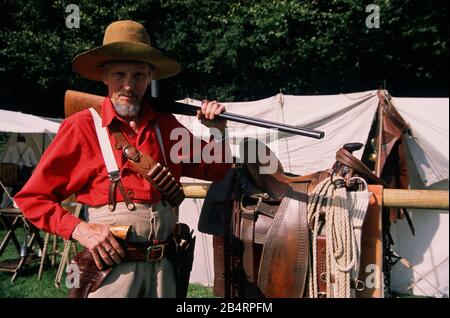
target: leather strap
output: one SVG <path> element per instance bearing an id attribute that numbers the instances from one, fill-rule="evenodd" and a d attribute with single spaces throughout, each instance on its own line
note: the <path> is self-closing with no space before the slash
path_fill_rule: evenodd
<path id="1" fill-rule="evenodd" d="M 243 243 L 243 256 L 242 254 L 243 267 L 247 280 L 247 281 L 244 285 L 244 297 L 257 297 L 255 281 L 254 258 L 254 250 L 255 228 L 255 223 L 257 215 L 254 210 L 241 209 L 241 222 L 240 237 Z"/>
<path id="2" fill-rule="evenodd" d="M 258 286 L 264 297 L 293 297 L 300 298 L 304 296 L 306 288 L 309 257 L 309 231 L 307 219 L 307 195 L 308 183 L 304 182 L 291 184 L 286 197 L 284 197 L 276 214 L 266 239 L 263 249 L 260 265 L 258 279 Z M 287 273 L 292 273 L 292 275 L 279 275 L 278 272 Z"/>
<path id="3" fill-rule="evenodd" d="M 150 182 L 155 189 L 160 192 L 162 199 L 168 201 L 171 206 L 174 207 L 179 206 L 185 197 L 181 184 L 173 177 L 168 168 L 155 160 L 149 155 L 141 152 L 129 144 L 125 137 L 116 125 L 113 122 L 110 127 L 112 134 L 116 141 L 116 149 L 122 149 L 124 155 L 135 171 L 141 174 L 146 180 Z"/>
<path id="4" fill-rule="evenodd" d="M 126 261 L 143 261 L 150 262 L 157 261 L 165 257 L 169 254 L 170 250 L 169 242 L 165 241 L 155 242 L 151 244 L 141 244 L 121 243 L 125 251 L 125 257 L 121 260 Z"/>
<path id="5" fill-rule="evenodd" d="M 351 154 L 350 152 L 343 148 L 340 148 L 336 154 L 336 160 L 342 164 L 354 169 L 361 176 L 385 187 L 388 188 L 390 187 L 386 182 L 377 176 L 365 165 L 358 159 Z"/>
<path id="6" fill-rule="evenodd" d="M 316 241 L 317 251 L 317 260 L 316 269 L 317 273 L 318 295 L 319 298 L 327 298 L 326 270 L 326 236 L 318 236 Z"/>
<path id="7" fill-rule="evenodd" d="M 120 179 L 117 183 L 117 186 L 123 197 L 128 209 L 131 210 L 135 208 L 135 206 L 134 204 L 129 197 L 127 192 L 126 192 L 122 182 Z"/>
<path id="8" fill-rule="evenodd" d="M 244 297 L 258 297 L 258 293 L 256 283 L 255 256 L 254 245 L 257 241 L 256 222 L 259 213 L 266 215 L 272 218 L 274 218 L 279 205 L 270 205 L 264 202 L 261 196 L 256 196 L 258 202 L 254 209 L 247 209 L 241 205 L 240 218 L 241 216 L 240 227 L 240 238 L 243 243 L 242 263 L 246 279 L 244 286 Z"/>
<path id="9" fill-rule="evenodd" d="M 256 211 L 259 213 L 261 213 L 270 217 L 274 218 L 276 213 L 278 209 L 278 205 L 271 205 L 264 202 L 259 197 L 259 200 L 256 207 Z"/>

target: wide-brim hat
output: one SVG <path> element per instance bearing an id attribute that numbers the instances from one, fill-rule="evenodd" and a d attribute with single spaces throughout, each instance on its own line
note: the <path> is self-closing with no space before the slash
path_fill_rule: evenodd
<path id="1" fill-rule="evenodd" d="M 161 79 L 170 77 L 176 75 L 180 70 L 180 66 L 178 62 L 162 53 L 158 50 L 151 46 L 150 38 L 146 30 L 143 25 L 134 21 L 125 20 L 113 22 L 106 28 L 103 41 L 103 45 L 80 54 L 74 58 L 72 64 L 73 70 L 85 78 L 97 81 L 102 81 L 101 67 L 105 62 L 112 61 L 136 61 L 150 63 L 154 68 L 153 79 Z"/>

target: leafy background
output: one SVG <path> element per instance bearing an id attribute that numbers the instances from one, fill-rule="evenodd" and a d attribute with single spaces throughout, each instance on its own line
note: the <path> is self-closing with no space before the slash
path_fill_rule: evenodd
<path id="1" fill-rule="evenodd" d="M 121 19 L 133 19 L 146 25 L 155 46 L 181 63 L 183 71 L 175 77 L 160 81 L 161 95 L 172 100 L 187 97 L 217 99 L 221 101 L 237 101 L 261 99 L 279 93 L 300 95 L 345 93 L 386 87 L 394 96 L 448 96 L 448 2 L 444 0 L 427 1 L 409 0 L 332 0 L 328 1 L 266 0 L 226 1 L 202 0 L 148 0 L 100 1 L 84 0 L 56 1 L 0 0 L 0 87 L 1 107 L 46 116 L 63 117 L 63 95 L 68 88 L 105 95 L 103 84 L 82 79 L 71 70 L 71 61 L 75 55 L 101 44 L 104 30 L 110 22 Z M 380 8 L 380 29 L 365 27 L 366 5 L 376 3 Z M 80 28 L 67 28 L 65 22 L 67 15 L 64 8 L 71 3 L 77 4 L 81 12 Z"/>

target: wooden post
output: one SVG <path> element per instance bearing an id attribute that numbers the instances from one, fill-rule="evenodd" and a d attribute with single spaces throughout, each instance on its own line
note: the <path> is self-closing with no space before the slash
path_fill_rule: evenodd
<path id="1" fill-rule="evenodd" d="M 378 185 L 370 185 L 369 190 L 372 194 L 370 201 L 369 206 L 363 225 L 361 241 L 361 257 L 359 273 L 359 279 L 364 283 L 365 287 L 362 291 L 356 292 L 356 298 L 383 298 L 383 253 L 382 230 L 382 213 L 383 191 L 383 187 Z"/>

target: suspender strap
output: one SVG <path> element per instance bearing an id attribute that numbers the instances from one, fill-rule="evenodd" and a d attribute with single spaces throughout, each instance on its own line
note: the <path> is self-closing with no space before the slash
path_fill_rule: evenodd
<path id="1" fill-rule="evenodd" d="M 27 147 L 26 147 L 21 151 L 19 146 L 17 145 L 19 144 L 15 144 L 15 146 L 17 150 L 19 157 L 19 159 L 17 161 L 18 163 L 21 162 L 25 165 L 25 161 L 23 157 L 24 152 L 26 151 Z"/>
<path id="2" fill-rule="evenodd" d="M 106 127 L 102 127 L 101 123 L 101 119 L 99 115 L 94 108 L 89 108 L 92 115 L 97 135 L 99 141 L 100 147 L 109 177 L 111 182 L 110 184 L 108 196 L 108 207 L 110 211 L 114 211 L 116 206 L 116 201 L 115 197 L 116 187 L 118 187 L 123 197 L 128 210 L 132 210 L 136 207 L 125 190 L 121 181 L 120 171 L 115 160 L 113 152 Z"/>

